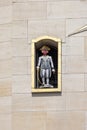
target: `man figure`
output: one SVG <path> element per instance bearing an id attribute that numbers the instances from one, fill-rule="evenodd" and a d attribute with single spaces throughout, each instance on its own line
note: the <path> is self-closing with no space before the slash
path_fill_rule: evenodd
<path id="1" fill-rule="evenodd" d="M 49 80 L 51 76 L 52 72 L 55 72 L 54 65 L 53 64 L 52 57 L 48 55 L 47 55 L 50 50 L 51 49 L 47 46 L 44 46 L 40 49 L 43 55 L 39 57 L 38 65 L 37 66 L 37 70 L 41 69 L 40 70 L 40 76 L 42 80 L 43 86 L 44 87 L 53 87 L 53 86 L 49 84 Z"/>

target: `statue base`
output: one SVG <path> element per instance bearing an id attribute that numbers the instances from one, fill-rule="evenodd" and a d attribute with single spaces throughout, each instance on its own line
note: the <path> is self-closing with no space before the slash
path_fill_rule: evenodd
<path id="1" fill-rule="evenodd" d="M 44 84 L 46 85 L 41 85 L 40 88 L 53 88 L 53 86 L 49 84 L 50 85 Z"/>

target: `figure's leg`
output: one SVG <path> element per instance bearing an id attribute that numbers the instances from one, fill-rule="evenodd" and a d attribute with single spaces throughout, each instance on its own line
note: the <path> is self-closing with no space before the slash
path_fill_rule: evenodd
<path id="1" fill-rule="evenodd" d="M 47 69 L 46 72 L 46 82 L 48 86 L 49 84 L 49 69 Z"/>
<path id="2" fill-rule="evenodd" d="M 45 69 L 43 69 L 42 72 L 42 82 L 44 86 L 45 84 Z"/>

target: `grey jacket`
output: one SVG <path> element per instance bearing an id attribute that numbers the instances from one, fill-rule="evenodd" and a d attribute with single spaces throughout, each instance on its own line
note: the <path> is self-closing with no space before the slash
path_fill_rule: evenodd
<path id="1" fill-rule="evenodd" d="M 52 57 L 47 55 L 48 56 L 41 56 L 39 57 L 38 66 L 39 67 L 42 69 L 51 69 L 52 68 L 53 70 L 54 67 L 52 59 Z"/>

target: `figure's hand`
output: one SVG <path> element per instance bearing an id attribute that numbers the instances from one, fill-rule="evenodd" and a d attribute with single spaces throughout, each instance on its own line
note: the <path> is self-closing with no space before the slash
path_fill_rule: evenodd
<path id="1" fill-rule="evenodd" d="M 37 66 L 37 71 L 39 71 L 39 66 Z"/>
<path id="2" fill-rule="evenodd" d="M 53 74 L 55 74 L 55 69 L 52 69 Z"/>

